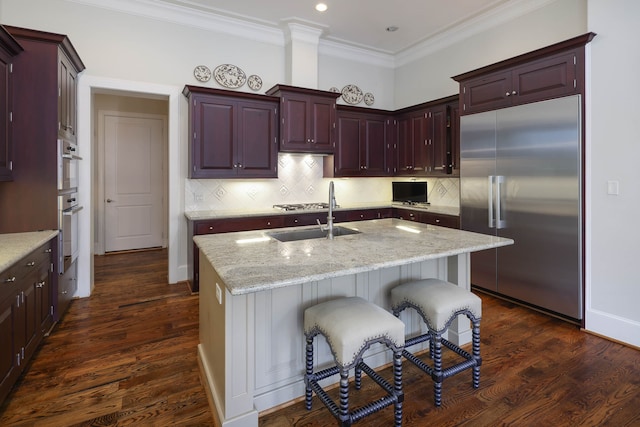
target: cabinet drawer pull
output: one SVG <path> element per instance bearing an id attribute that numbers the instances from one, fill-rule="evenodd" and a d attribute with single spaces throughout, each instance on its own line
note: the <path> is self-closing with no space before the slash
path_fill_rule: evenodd
<path id="1" fill-rule="evenodd" d="M 26 266 L 30 267 L 35 266 L 35 261 L 31 261 L 31 262 L 26 263 Z"/>
<path id="2" fill-rule="evenodd" d="M 51 253 L 52 251 L 52 249 L 50 248 L 46 249 L 45 249 L 44 253 Z"/>
<path id="3" fill-rule="evenodd" d="M 43 288 L 46 282 L 44 281 L 40 281 L 42 282 L 37 282 L 35 285 L 36 288 Z"/>
<path id="4" fill-rule="evenodd" d="M 4 280 L 5 283 L 11 283 L 16 281 L 16 277 L 14 276 L 11 277 Z"/>

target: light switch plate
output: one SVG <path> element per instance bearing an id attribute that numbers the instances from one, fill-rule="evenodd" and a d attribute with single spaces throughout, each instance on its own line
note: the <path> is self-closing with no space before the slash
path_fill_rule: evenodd
<path id="1" fill-rule="evenodd" d="M 609 180 L 611 181 L 607 181 L 607 194 L 610 195 L 619 195 L 619 181 L 615 180 Z"/>

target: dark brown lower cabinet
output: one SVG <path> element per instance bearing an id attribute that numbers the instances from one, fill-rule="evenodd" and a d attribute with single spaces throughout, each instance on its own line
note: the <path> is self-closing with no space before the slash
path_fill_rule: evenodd
<path id="1" fill-rule="evenodd" d="M 52 312 L 52 282 L 53 278 L 52 257 L 52 243 L 56 238 L 35 250 L 0 274 L 0 403 L 5 399 L 14 384 L 27 365 L 44 336 L 49 330 L 53 323 Z"/>

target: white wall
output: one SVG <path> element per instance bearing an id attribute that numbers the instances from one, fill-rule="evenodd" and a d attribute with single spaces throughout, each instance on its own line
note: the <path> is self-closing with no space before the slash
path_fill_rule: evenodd
<path id="1" fill-rule="evenodd" d="M 635 0 L 589 0 L 589 30 L 598 34 L 590 44 L 591 61 L 588 112 L 588 171 L 589 182 L 588 195 L 588 260 L 586 306 L 586 329 L 640 347 L 640 311 L 637 306 L 640 299 L 640 281 L 636 264 L 640 254 L 638 247 L 638 214 L 640 207 L 640 108 L 634 88 L 640 64 L 637 41 L 640 18 L 640 3 Z M 618 181 L 620 195 L 608 195 L 607 186 L 608 181 Z"/>

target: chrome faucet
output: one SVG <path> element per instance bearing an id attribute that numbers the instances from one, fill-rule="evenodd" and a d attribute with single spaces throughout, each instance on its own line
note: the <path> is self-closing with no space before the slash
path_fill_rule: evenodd
<path id="1" fill-rule="evenodd" d="M 329 185 L 329 207 L 327 221 L 327 226 L 328 230 L 327 239 L 334 239 L 333 228 L 333 222 L 334 218 L 333 214 L 333 210 L 336 206 L 336 202 L 334 188 L 334 184 L 332 180 Z"/>
<path id="2" fill-rule="evenodd" d="M 332 180 L 329 185 L 329 201 L 328 205 L 329 207 L 327 219 L 327 223 L 326 227 L 321 224 L 319 218 L 317 221 L 318 224 L 323 231 L 328 231 L 326 238 L 330 239 L 334 239 L 334 231 L 333 222 L 334 218 L 333 213 L 333 209 L 337 207 L 334 189 L 334 184 Z"/>

